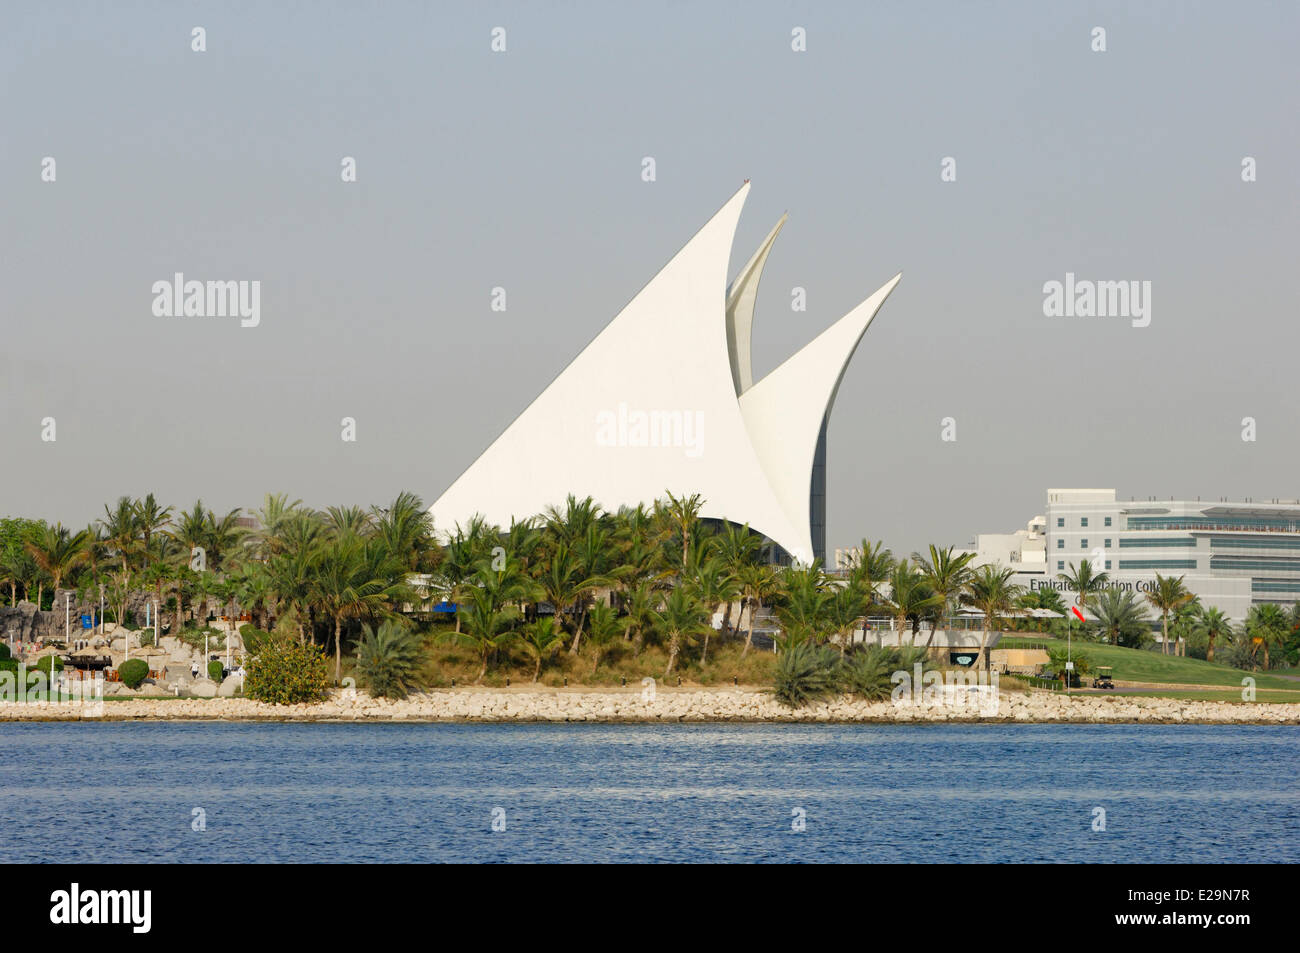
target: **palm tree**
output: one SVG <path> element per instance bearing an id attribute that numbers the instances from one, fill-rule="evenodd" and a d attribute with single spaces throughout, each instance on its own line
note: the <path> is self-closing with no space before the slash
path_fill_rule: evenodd
<path id="1" fill-rule="evenodd" d="M 439 552 L 433 532 L 431 517 L 423 501 L 417 494 L 403 491 L 387 507 L 374 509 L 373 515 L 376 534 L 387 552 L 410 572 L 427 572 L 435 568 Z"/>
<path id="2" fill-rule="evenodd" d="M 439 573 L 447 587 L 449 599 L 458 605 L 455 622 L 455 632 L 459 633 L 461 629 L 461 618 L 459 606 L 475 585 L 470 578 L 481 561 L 489 556 L 500 535 L 494 526 L 490 526 L 481 515 L 475 514 L 463 528 L 459 523 L 450 535 L 444 551 Z"/>
<path id="3" fill-rule="evenodd" d="M 341 680 L 341 638 L 345 620 L 366 615 L 381 616 L 389 613 L 388 603 L 394 594 L 395 584 L 382 565 L 376 565 L 373 552 L 369 554 L 365 543 L 353 540 L 342 540 L 331 543 L 322 550 L 312 564 L 312 587 L 315 599 L 334 622 L 333 631 L 336 661 L 335 682 Z"/>
<path id="4" fill-rule="evenodd" d="M 491 593 L 486 588 L 474 588 L 468 591 L 468 609 L 465 615 L 463 631 L 450 636 L 473 646 L 480 656 L 481 666 L 475 684 L 481 683 L 486 673 L 491 656 L 514 637 L 514 632 L 507 627 L 515 617 L 515 610 L 510 607 L 502 607 L 496 604 Z"/>
<path id="5" fill-rule="evenodd" d="M 749 609 L 749 622 L 746 634 L 745 644 L 742 650 L 742 659 L 752 647 L 752 638 L 757 610 L 763 607 L 772 596 L 779 592 L 779 583 L 776 575 L 771 566 L 763 564 L 752 564 L 741 568 L 739 582 L 742 599 L 741 604 L 741 615 L 743 616 L 746 605 Z"/>
<path id="6" fill-rule="evenodd" d="M 363 506 L 329 506 L 325 511 L 323 518 L 328 531 L 335 539 L 348 538 L 364 538 L 370 535 L 374 528 L 371 515 Z"/>
<path id="7" fill-rule="evenodd" d="M 1207 661 L 1214 662 L 1215 641 L 1221 637 L 1231 637 L 1234 631 L 1231 621 L 1223 611 L 1214 607 L 1201 606 L 1195 630 L 1207 637 Z"/>
<path id="8" fill-rule="evenodd" d="M 775 601 L 775 611 L 783 629 L 782 649 L 810 640 L 819 640 L 825 634 L 829 604 L 832 598 L 820 565 L 815 562 L 810 568 L 786 568 L 780 572 L 780 592 Z"/>
<path id="9" fill-rule="evenodd" d="M 588 642 L 593 651 L 593 676 L 596 671 L 603 655 L 621 632 L 622 628 L 616 610 L 599 601 L 592 608 L 589 615 Z"/>
<path id="10" fill-rule="evenodd" d="M 554 619 L 547 617 L 539 619 L 523 628 L 521 641 L 524 647 L 535 660 L 535 668 L 532 680 L 535 684 L 538 681 L 543 661 L 557 653 L 563 646 L 563 635 L 555 630 Z"/>
<path id="11" fill-rule="evenodd" d="M 1257 649 L 1262 646 L 1264 653 L 1264 662 L 1263 667 L 1266 671 L 1270 666 L 1269 646 L 1281 643 L 1289 631 L 1289 623 L 1285 611 L 1276 603 L 1260 603 L 1251 607 L 1245 621 L 1245 629 L 1252 642 L 1251 657 L 1253 661 Z"/>
<path id="12" fill-rule="evenodd" d="M 955 555 L 952 545 L 943 550 L 931 543 L 928 558 L 914 552 L 913 559 L 929 587 L 939 599 L 940 603 L 925 648 L 930 650 L 938 626 L 964 588 L 972 572 L 969 564 L 975 557 L 975 552 L 967 552 Z"/>
<path id="13" fill-rule="evenodd" d="M 728 569 L 722 557 L 715 555 L 707 560 L 694 579 L 695 588 L 708 612 L 711 624 L 705 635 L 700 664 L 706 663 L 709 638 L 713 630 L 712 620 L 720 604 L 725 604 L 729 607 L 738 592 L 738 586 L 735 578 Z"/>
<path id="14" fill-rule="evenodd" d="M 401 699 L 424 686 L 423 669 L 426 659 L 422 636 L 403 625 L 387 619 L 376 629 L 364 624 L 357 652 L 357 672 L 362 684 L 372 696 Z"/>
<path id="15" fill-rule="evenodd" d="M 172 629 L 172 635 L 179 637 L 183 627 L 184 582 L 196 550 L 204 549 L 208 536 L 207 513 L 201 500 L 197 500 L 190 511 L 182 513 L 179 522 L 174 525 L 170 533 L 180 549 L 177 555 L 178 565 L 175 584 L 176 590 L 175 614 Z"/>
<path id="16" fill-rule="evenodd" d="M 687 565 L 692 535 L 699 521 L 699 515 L 705 501 L 699 493 L 677 497 L 671 491 L 667 491 L 667 502 L 656 501 L 656 510 L 666 524 L 671 526 L 680 535 L 682 543 L 682 567 Z"/>
<path id="17" fill-rule="evenodd" d="M 626 615 L 623 621 L 625 637 L 634 641 L 634 656 L 639 656 L 644 647 L 645 637 L 648 631 L 652 629 L 655 619 L 655 610 L 659 600 L 659 595 L 650 580 L 643 580 L 627 594 L 625 603 Z"/>
<path id="18" fill-rule="evenodd" d="M 73 534 L 59 522 L 55 526 L 44 526 L 38 540 L 26 542 L 26 549 L 40 569 L 51 576 L 54 590 L 60 588 L 64 576 L 86 559 L 85 543 L 87 534 L 84 530 Z"/>
<path id="19" fill-rule="evenodd" d="M 304 514 L 302 500 L 289 501 L 287 494 L 267 494 L 264 498 L 263 506 L 255 513 L 258 526 L 245 537 L 245 544 L 257 559 L 265 560 L 282 551 L 283 536 L 287 523 Z"/>
<path id="20" fill-rule="evenodd" d="M 157 501 L 154 495 L 151 491 L 143 500 L 136 501 L 136 523 L 143 542 L 144 568 L 148 569 L 150 565 L 151 547 L 153 537 L 163 531 L 170 524 L 173 507 L 169 506 L 163 507 Z"/>
<path id="21" fill-rule="evenodd" d="M 1134 592 L 1111 587 L 1093 596 L 1089 606 L 1097 620 L 1103 640 L 1115 645 L 1140 648 L 1143 636 L 1147 634 L 1147 608 Z"/>
<path id="22" fill-rule="evenodd" d="M 866 593 L 871 600 L 876 600 L 878 587 L 889 578 L 895 568 L 895 560 L 891 551 L 883 548 L 883 542 L 872 542 L 864 537 L 857 552 L 849 558 L 849 579 Z"/>
<path id="23" fill-rule="evenodd" d="M 694 642 L 694 636 L 701 633 L 707 625 L 706 611 L 699 599 L 684 586 L 678 586 L 672 590 L 664 601 L 662 609 L 655 614 L 657 624 L 667 637 L 669 644 L 669 656 L 664 678 L 668 678 L 675 667 L 681 648 Z"/>
<path id="24" fill-rule="evenodd" d="M 834 592 L 827 608 L 826 618 L 837 638 L 841 658 L 843 658 L 855 630 L 866 614 L 869 601 L 867 594 L 850 582 L 838 588 Z"/>
<path id="25" fill-rule="evenodd" d="M 911 566 L 906 557 L 896 563 L 890 576 L 891 595 L 883 605 L 895 618 L 900 648 L 902 644 L 902 635 L 909 617 L 918 622 L 928 612 L 940 606 L 942 600 L 929 585 L 924 575 Z"/>
<path id="26" fill-rule="evenodd" d="M 1076 593 L 1075 601 L 1081 612 L 1088 609 L 1088 599 L 1095 592 L 1101 591 L 1109 578 L 1108 572 L 1099 572 L 1088 559 L 1082 559 L 1077 567 L 1071 561 L 1069 572 L 1058 573 L 1057 578 L 1067 583 Z"/>
<path id="27" fill-rule="evenodd" d="M 106 517 L 100 521 L 105 535 L 105 542 L 117 560 L 118 582 L 116 591 L 120 596 L 120 601 L 114 608 L 118 625 L 125 625 L 125 608 L 129 593 L 132 562 L 138 551 L 141 537 L 136 504 L 127 496 L 121 496 L 112 510 L 105 504 Z"/>
<path id="28" fill-rule="evenodd" d="M 1192 601 L 1195 597 L 1186 588 L 1183 583 L 1183 576 L 1175 577 L 1166 577 L 1156 573 L 1154 589 L 1144 594 L 1148 601 L 1161 612 L 1162 622 L 1162 654 L 1170 654 L 1168 650 L 1169 634 L 1168 617 L 1170 612 Z"/>
<path id="29" fill-rule="evenodd" d="M 997 622 L 998 617 L 1011 609 L 1024 588 L 1010 582 L 1015 570 L 1002 568 L 992 565 L 983 565 L 976 570 L 966 584 L 965 600 L 984 614 L 984 627 L 980 648 L 971 668 L 978 668 L 986 653 L 989 634 Z"/>

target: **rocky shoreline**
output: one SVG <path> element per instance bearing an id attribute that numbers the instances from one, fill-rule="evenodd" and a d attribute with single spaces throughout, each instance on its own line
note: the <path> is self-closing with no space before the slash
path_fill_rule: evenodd
<path id="1" fill-rule="evenodd" d="M 895 705 L 889 701 L 867 703 L 845 697 L 800 709 L 784 708 L 769 692 L 745 688 L 660 690 L 650 699 L 639 691 L 458 688 L 432 691 L 400 701 L 370 698 L 362 692 L 347 696 L 339 691 L 322 703 L 276 706 L 241 698 L 134 699 L 109 701 L 84 710 L 68 703 L 0 703 L 0 721 L 159 721 L 448 722 L 560 722 L 658 723 L 669 722 L 886 723 L 944 722 L 1023 723 L 1300 724 L 1300 704 L 1240 704 L 1160 698 L 1064 695 L 1046 692 L 1002 693 L 995 713 L 982 713 L 977 706 Z"/>

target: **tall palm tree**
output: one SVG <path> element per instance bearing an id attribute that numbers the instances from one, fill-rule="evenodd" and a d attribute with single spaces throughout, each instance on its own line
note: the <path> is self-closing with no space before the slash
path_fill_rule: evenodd
<path id="1" fill-rule="evenodd" d="M 966 584 L 965 600 L 984 614 L 984 629 L 979 650 L 972 666 L 977 669 L 986 654 L 989 634 L 997 623 L 998 617 L 1009 611 L 1023 591 L 1023 587 L 1009 582 L 1015 571 L 992 565 L 983 565 L 976 570 Z"/>
<path id="2" fill-rule="evenodd" d="M 1161 576 L 1158 572 L 1155 578 L 1155 586 L 1145 594 L 1148 601 L 1161 612 L 1162 624 L 1162 654 L 1168 655 L 1169 631 L 1168 619 L 1169 613 L 1190 602 L 1195 598 L 1186 588 L 1183 583 L 1184 577 Z"/>
<path id="3" fill-rule="evenodd" d="M 626 615 L 623 620 L 625 637 L 634 641 L 634 656 L 639 656 L 644 647 L 646 633 L 654 626 L 655 612 L 660 597 L 650 580 L 642 580 L 627 595 L 625 602 Z"/>
<path id="4" fill-rule="evenodd" d="M 485 676 L 490 658 L 499 649 L 513 639 L 515 633 L 507 626 L 517 616 L 513 607 L 504 607 L 496 603 L 491 592 L 484 588 L 474 588 L 468 591 L 468 604 L 462 633 L 451 633 L 459 641 L 473 645 L 480 657 L 481 665 L 475 684 L 481 683 Z"/>
<path id="5" fill-rule="evenodd" d="M 1141 648 L 1142 637 L 1148 633 L 1146 605 L 1137 597 L 1136 593 L 1116 588 L 1108 588 L 1091 597 L 1089 606 L 1097 620 L 1103 640 L 1115 645 Z"/>
<path id="6" fill-rule="evenodd" d="M 315 600 L 332 620 L 335 651 L 335 681 L 341 680 L 341 642 L 343 626 L 346 620 L 366 616 L 381 618 L 390 615 L 389 603 L 394 594 L 395 584 L 382 567 L 377 565 L 363 542 L 351 540 L 333 542 L 322 549 L 312 564 L 312 585 Z"/>
<path id="7" fill-rule="evenodd" d="M 696 635 L 700 634 L 707 625 L 706 610 L 698 598 L 685 586 L 677 586 L 669 593 L 663 603 L 663 607 L 655 615 L 657 625 L 668 639 L 669 655 L 664 677 L 668 678 L 676 665 L 682 647 L 693 643 Z"/>
<path id="8" fill-rule="evenodd" d="M 782 648 L 788 648 L 809 640 L 819 641 L 826 635 L 828 608 L 832 597 L 820 565 L 815 562 L 811 567 L 803 568 L 788 567 L 779 574 L 781 590 L 774 601 L 774 608 L 783 631 Z"/>
<path id="9" fill-rule="evenodd" d="M 927 650 L 931 648 L 937 628 L 963 590 L 972 572 L 970 565 L 976 554 L 972 551 L 955 555 L 952 545 L 943 550 L 931 543 L 928 558 L 914 552 L 913 560 L 930 588 L 940 601 L 926 646 Z"/>
<path id="10" fill-rule="evenodd" d="M 1108 572 L 1100 571 L 1087 559 L 1082 559 L 1077 566 L 1071 561 L 1068 572 L 1058 573 L 1057 578 L 1067 583 L 1076 593 L 1075 601 L 1082 613 L 1089 608 L 1089 598 L 1093 593 L 1101 591 L 1109 580 Z"/>
<path id="11" fill-rule="evenodd" d="M 656 510 L 667 525 L 671 526 L 681 537 L 682 547 L 682 567 L 687 565 L 692 536 L 699 521 L 700 513 L 705 501 L 699 493 L 677 497 L 670 491 L 666 491 L 667 501 L 656 501 Z"/>
<path id="12" fill-rule="evenodd" d="M 1196 630 L 1207 637 L 1207 661 L 1214 662 L 1215 643 L 1218 638 L 1223 637 L 1231 638 L 1234 632 L 1234 628 L 1228 616 L 1221 610 L 1215 607 L 1201 606 L 1199 613 L 1199 617 L 1196 624 Z"/>
<path id="13" fill-rule="evenodd" d="M 749 608 L 749 622 L 746 632 L 745 644 L 742 650 L 742 659 L 752 647 L 752 638 L 757 610 L 766 605 L 768 600 L 779 591 L 779 583 L 772 566 L 764 564 L 748 564 L 739 570 L 739 581 L 741 597 L 741 617 L 743 618 L 745 609 Z"/>
<path id="14" fill-rule="evenodd" d="M 257 527 L 244 537 L 244 543 L 252 552 L 255 558 L 265 560 L 282 551 L 282 542 L 286 524 L 290 521 L 304 514 L 302 500 L 290 501 L 287 494 L 267 494 L 264 498 L 263 506 L 255 513 Z"/>
<path id="15" fill-rule="evenodd" d="M 841 659 L 845 654 L 848 646 L 859 623 L 864 619 L 869 603 L 867 594 L 851 582 L 838 588 L 834 591 L 827 609 L 827 619 L 837 638 Z"/>
<path id="16" fill-rule="evenodd" d="M 151 491 L 144 499 L 136 501 L 136 523 L 143 542 L 143 567 L 148 570 L 151 562 L 153 536 L 163 532 L 170 523 L 173 507 L 160 505 Z"/>
<path id="17" fill-rule="evenodd" d="M 900 648 L 902 644 L 902 634 L 909 618 L 919 621 L 927 613 L 941 605 L 941 599 L 929 585 L 924 575 L 916 569 L 904 558 L 896 563 L 889 578 L 891 593 L 883 605 L 895 618 Z M 913 639 L 916 630 L 913 626 Z"/>
<path id="18" fill-rule="evenodd" d="M 55 526 L 44 526 L 38 540 L 26 542 L 26 549 L 40 569 L 51 576 L 54 591 L 61 587 L 64 576 L 86 559 L 85 544 L 87 533 L 83 530 L 73 534 L 58 522 Z"/>
<path id="19" fill-rule="evenodd" d="M 603 656 L 622 630 L 617 611 L 604 603 L 598 602 L 590 609 L 588 631 L 588 644 L 593 653 L 593 662 L 592 673 L 595 673 Z"/>
<path id="20" fill-rule="evenodd" d="M 715 555 L 707 560 L 694 577 L 695 589 L 708 612 L 710 624 L 705 636 L 701 656 L 701 664 L 706 663 L 709 638 L 714 630 L 712 622 L 719 606 L 725 604 L 729 606 L 738 593 L 738 585 L 735 577 L 729 570 L 723 556 Z"/>
<path id="21" fill-rule="evenodd" d="M 538 681 L 544 660 L 556 654 L 563 647 L 563 635 L 555 630 L 554 619 L 546 616 L 524 626 L 521 632 L 521 642 L 530 655 L 535 659 L 535 668 L 532 680 L 534 684 Z"/>
<path id="22" fill-rule="evenodd" d="M 894 569 L 896 561 L 891 551 L 882 547 L 883 543 L 878 541 L 874 543 L 864 537 L 857 552 L 850 557 L 849 566 L 849 579 L 861 588 L 873 601 L 877 598 L 879 586 L 888 580 Z"/>
<path id="23" fill-rule="evenodd" d="M 105 505 L 105 517 L 100 521 L 104 531 L 105 543 L 115 558 L 117 582 L 115 591 L 121 599 L 114 607 L 118 625 L 125 625 L 125 614 L 134 560 L 138 554 L 142 538 L 138 518 L 137 505 L 127 496 L 121 496 L 112 509 Z"/>
<path id="24" fill-rule="evenodd" d="M 190 510 L 182 513 L 169 532 L 178 546 L 175 584 L 176 598 L 175 612 L 171 634 L 179 637 L 184 625 L 184 587 L 196 549 L 205 549 L 208 536 L 207 511 L 199 499 Z"/>
<path id="25" fill-rule="evenodd" d="M 417 494 L 403 490 L 387 507 L 375 508 L 373 512 L 376 534 L 388 553 L 411 572 L 425 572 L 434 570 L 438 552 L 430 515 L 423 501 Z"/>

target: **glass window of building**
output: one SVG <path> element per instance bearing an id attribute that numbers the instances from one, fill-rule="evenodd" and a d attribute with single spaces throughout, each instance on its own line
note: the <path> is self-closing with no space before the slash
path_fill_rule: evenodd
<path id="1" fill-rule="evenodd" d="M 1081 527 L 1086 528 L 1088 525 L 1088 517 L 1082 517 L 1080 523 Z"/>

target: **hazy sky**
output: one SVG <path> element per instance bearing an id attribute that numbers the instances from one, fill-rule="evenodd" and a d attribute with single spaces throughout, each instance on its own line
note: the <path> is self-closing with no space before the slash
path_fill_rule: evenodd
<path id="1" fill-rule="evenodd" d="M 942 3 L 744 4 L 56 3 L 6 5 L 0 37 L 0 461 L 0 511 L 83 525 L 116 496 L 153 491 L 169 503 L 256 507 L 266 491 L 286 491 L 315 505 L 380 502 L 407 488 L 433 501 L 743 182 L 754 181 L 731 264 L 738 269 L 783 211 L 791 212 L 764 274 L 755 326 L 755 375 L 765 373 L 901 269 L 905 276 L 865 338 L 840 387 L 829 435 L 828 548 L 872 536 L 899 550 L 1017 528 L 1042 509 L 1047 486 L 1115 486 L 1123 496 L 1299 497 L 1296 384 L 1300 170 L 1300 5 L 1285 3 Z M 156 318 L 151 285 L 179 271 L 195 279 L 261 280 L 261 325 L 244 329 L 237 318 Z M 1151 281 L 1150 326 L 1119 318 L 1045 318 L 1043 285 L 1072 271 L 1081 279 Z M 341 182 L 341 157 L 356 157 L 358 182 Z M 340 441 L 341 417 L 357 418 L 357 442 Z M 507 288 L 508 311 L 490 310 L 492 287 Z M 791 311 L 792 287 L 807 288 L 808 311 Z M 944 416 L 957 418 L 957 441 L 939 439 Z M 642 157 L 656 158 L 657 182 L 641 181 Z M 507 53 L 490 51 L 495 26 L 506 28 Z M 940 181 L 943 157 L 956 158 L 956 182 Z M 41 441 L 42 418 L 57 419 L 57 441 Z M 194 26 L 205 28 L 207 52 L 190 51 Z M 1241 440 L 1244 416 L 1257 418 L 1257 441 Z M 1257 160 L 1257 182 L 1242 182 L 1244 156 Z M 807 52 L 791 50 L 793 28 L 806 29 Z M 1106 28 L 1106 52 L 1091 51 L 1095 26 Z M 40 179 L 45 156 L 56 159 L 56 182 Z"/>

